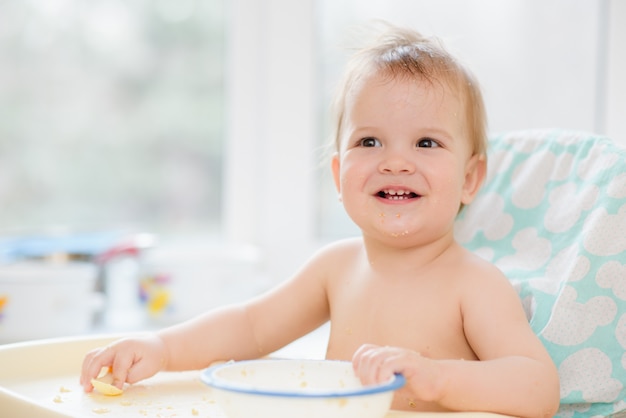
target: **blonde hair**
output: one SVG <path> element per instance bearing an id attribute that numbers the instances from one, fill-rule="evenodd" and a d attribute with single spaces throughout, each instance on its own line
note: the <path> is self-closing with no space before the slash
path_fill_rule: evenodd
<path id="1" fill-rule="evenodd" d="M 346 71 L 337 91 L 333 105 L 334 126 L 333 139 L 337 153 L 340 149 L 340 141 L 343 121 L 346 110 L 346 98 L 359 81 L 373 74 L 384 74 L 393 79 L 400 77 L 414 78 L 423 81 L 445 83 L 455 92 L 459 94 L 465 109 L 466 124 L 474 155 L 486 156 L 487 146 L 487 124 L 485 107 L 479 85 L 473 74 L 453 56 L 445 50 L 441 43 L 435 38 L 428 38 L 413 30 L 394 26 L 383 22 L 384 31 L 369 45 L 355 53 L 348 63 Z"/>

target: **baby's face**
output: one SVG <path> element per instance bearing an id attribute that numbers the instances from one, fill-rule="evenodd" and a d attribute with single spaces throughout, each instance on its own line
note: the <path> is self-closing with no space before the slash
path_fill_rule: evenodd
<path id="1" fill-rule="evenodd" d="M 445 83 L 419 82 L 409 78 L 392 80 L 377 75 L 364 80 L 347 98 L 339 151 L 332 161 L 335 182 L 347 212 L 364 233 L 395 239 L 417 237 L 429 240 L 452 233 L 452 227 L 461 203 L 468 204 L 473 195 L 468 192 L 468 172 L 474 165 L 465 123 L 463 106 L 457 95 L 448 89 Z"/>

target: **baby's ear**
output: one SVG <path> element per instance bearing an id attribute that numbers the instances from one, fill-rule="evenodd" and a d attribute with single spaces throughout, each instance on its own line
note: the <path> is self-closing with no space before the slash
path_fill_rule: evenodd
<path id="1" fill-rule="evenodd" d="M 339 155 L 338 153 L 334 153 L 332 157 L 331 164 L 331 166 L 333 177 L 337 192 L 341 194 L 340 177 L 340 166 Z"/>
<path id="2" fill-rule="evenodd" d="M 465 205 L 471 203 L 478 192 L 486 176 L 487 164 L 485 155 L 474 154 L 468 161 L 466 165 L 465 178 L 461 202 Z"/>

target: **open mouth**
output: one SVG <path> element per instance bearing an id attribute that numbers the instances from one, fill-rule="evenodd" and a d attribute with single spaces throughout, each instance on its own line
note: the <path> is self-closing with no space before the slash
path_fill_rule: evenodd
<path id="1" fill-rule="evenodd" d="M 407 200 L 414 199 L 420 197 L 419 195 L 413 192 L 408 190 L 396 189 L 385 189 L 380 191 L 375 195 L 384 199 L 397 201 L 398 200 Z"/>

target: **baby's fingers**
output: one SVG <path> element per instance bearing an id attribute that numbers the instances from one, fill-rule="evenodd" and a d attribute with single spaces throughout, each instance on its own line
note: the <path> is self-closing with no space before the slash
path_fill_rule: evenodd
<path id="1" fill-rule="evenodd" d="M 103 367 L 109 367 L 112 365 L 114 358 L 114 353 L 109 347 L 105 347 L 93 350 L 86 355 L 83 361 L 80 382 L 86 392 L 91 392 L 93 389 L 93 385 L 91 384 L 91 380 L 97 377 Z"/>
<path id="2" fill-rule="evenodd" d="M 388 380 L 392 376 L 395 371 L 389 364 L 389 360 L 395 355 L 395 350 L 390 347 L 383 347 L 367 344 L 358 349 L 353 358 L 353 366 L 356 374 L 364 385 L 376 384 Z"/>
<path id="3" fill-rule="evenodd" d="M 122 389 L 124 383 L 126 382 L 128 371 L 135 361 L 135 356 L 132 343 L 122 340 L 108 346 L 89 352 L 84 359 L 80 382 L 86 392 L 90 392 L 93 388 L 91 380 L 97 377 L 103 368 L 111 368 L 111 373 L 113 377 L 112 385 Z"/>
<path id="4" fill-rule="evenodd" d="M 122 390 L 124 384 L 127 380 L 128 374 L 130 369 L 135 361 L 135 357 L 134 353 L 122 353 L 118 352 L 114 359 L 112 366 L 112 370 L 113 380 L 112 385 Z"/>

